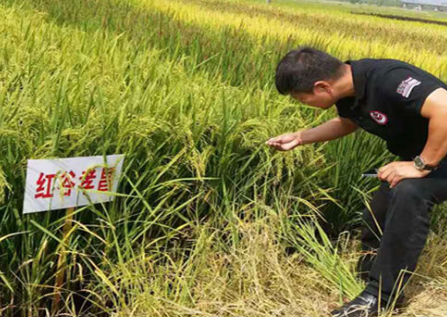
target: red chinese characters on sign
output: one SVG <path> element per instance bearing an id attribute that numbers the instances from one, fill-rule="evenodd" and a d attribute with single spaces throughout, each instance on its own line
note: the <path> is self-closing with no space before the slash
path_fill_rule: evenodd
<path id="1" fill-rule="evenodd" d="M 72 180 L 73 179 L 77 176 L 75 174 L 72 170 L 68 173 L 64 172 L 61 177 L 62 181 L 62 188 L 64 191 L 64 196 L 69 196 L 71 195 L 71 191 L 75 184 Z"/>
<path id="2" fill-rule="evenodd" d="M 81 184 L 79 186 L 80 188 L 85 189 L 94 189 L 93 181 L 96 179 L 96 170 L 94 169 L 91 170 L 83 171 L 82 175 L 79 179 L 81 180 Z"/>
<path id="3" fill-rule="evenodd" d="M 49 174 L 45 175 L 44 173 L 40 173 L 39 177 L 36 183 L 37 187 L 36 191 L 35 198 L 49 198 L 53 197 L 53 195 L 50 191 L 52 190 L 53 185 L 53 181 L 56 175 L 57 174 Z"/>
<path id="4" fill-rule="evenodd" d="M 76 186 L 75 182 L 76 176 L 73 171 L 67 172 L 63 171 L 59 178 L 56 174 L 45 174 L 41 172 L 37 181 L 36 182 L 36 192 L 34 196 L 36 198 L 53 198 L 53 191 L 55 182 L 60 181 L 61 187 L 57 187 L 57 189 L 61 190 L 64 196 L 70 196 L 73 190 Z M 107 191 L 111 190 L 113 177 L 115 172 L 115 167 L 110 167 L 108 168 L 102 168 L 97 186 L 97 191 Z M 97 173 L 96 169 L 88 169 L 82 172 L 82 176 L 78 177 L 79 181 L 77 187 L 82 190 L 95 189 L 94 183 L 97 177 Z"/>
<path id="5" fill-rule="evenodd" d="M 112 185 L 112 181 L 115 170 L 114 166 L 109 168 L 102 168 L 102 171 L 100 180 L 98 184 L 98 190 L 101 191 L 107 191 L 111 188 L 108 187 Z"/>

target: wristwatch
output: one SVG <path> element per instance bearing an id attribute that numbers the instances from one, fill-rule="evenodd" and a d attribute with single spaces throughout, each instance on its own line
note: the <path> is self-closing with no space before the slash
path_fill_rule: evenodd
<path id="1" fill-rule="evenodd" d="M 413 161 L 414 163 L 414 167 L 420 171 L 427 170 L 428 170 L 432 171 L 437 169 L 438 167 L 438 165 L 434 166 L 428 165 L 424 162 L 421 156 L 416 156 Z"/>

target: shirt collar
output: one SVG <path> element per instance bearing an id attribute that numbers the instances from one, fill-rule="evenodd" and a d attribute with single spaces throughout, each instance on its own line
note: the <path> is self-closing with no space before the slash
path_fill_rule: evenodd
<path id="1" fill-rule="evenodd" d="M 360 101 L 364 98 L 365 93 L 366 79 L 366 69 L 365 65 L 363 65 L 361 61 L 346 60 L 344 63 L 351 65 L 352 75 L 355 93 L 355 99 L 354 103 L 350 107 L 351 111 L 356 108 L 360 105 Z"/>

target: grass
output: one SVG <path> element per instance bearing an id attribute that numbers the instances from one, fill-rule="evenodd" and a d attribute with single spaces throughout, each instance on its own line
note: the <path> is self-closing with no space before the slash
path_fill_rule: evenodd
<path id="1" fill-rule="evenodd" d="M 361 172 L 372 166 L 377 167 L 394 158 L 384 151 L 384 142 L 361 131 L 340 140 L 301 147 L 286 153 L 273 152 L 263 142 L 276 134 L 315 126 L 334 116 L 336 110 L 316 111 L 277 94 L 272 80 L 277 60 L 288 50 L 299 44 L 312 44 L 342 58 L 383 57 L 402 58 L 423 67 L 445 79 L 444 27 L 396 21 L 385 26 L 381 18 L 356 16 L 337 8 L 321 9 L 310 3 L 299 7 L 289 2 L 280 2 L 268 7 L 253 1 L 143 0 L 126 1 L 88 0 L 80 4 L 65 0 L 5 1 L 0 6 L 1 59 L 0 64 L 0 199 L 0 310 L 4 316 L 78 315 L 155 316 L 271 316 L 320 315 L 358 293 L 362 286 L 354 277 L 358 240 L 345 234 L 359 229 L 359 214 L 377 184 L 359 177 Z M 72 228 L 62 240 L 65 210 L 28 215 L 21 215 L 26 159 L 113 154 L 127 154 L 119 191 L 125 195 L 108 204 L 82 207 L 75 211 Z M 434 239 L 421 262 L 428 263 L 413 287 L 415 295 L 420 284 L 437 296 L 445 290 L 446 263 L 442 245 L 445 210 L 440 206 L 433 217 Z M 65 276 L 59 309 L 52 308 L 56 275 L 63 270 Z M 58 259 L 65 258 L 61 270 L 57 271 Z M 335 33 L 330 31 L 340 25 L 346 26 Z"/>

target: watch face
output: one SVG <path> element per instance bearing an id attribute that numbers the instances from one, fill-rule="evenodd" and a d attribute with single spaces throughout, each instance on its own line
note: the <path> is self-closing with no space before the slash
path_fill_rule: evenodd
<path id="1" fill-rule="evenodd" d="M 415 165 L 418 169 L 422 169 L 424 168 L 424 164 L 422 160 L 421 160 L 419 156 L 418 156 L 414 159 L 414 163 Z"/>

